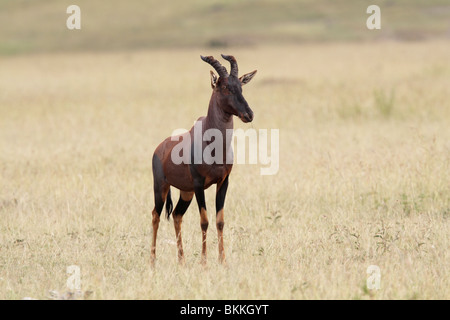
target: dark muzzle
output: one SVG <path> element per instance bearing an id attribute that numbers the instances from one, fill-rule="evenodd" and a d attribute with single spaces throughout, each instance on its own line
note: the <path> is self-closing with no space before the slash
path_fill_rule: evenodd
<path id="1" fill-rule="evenodd" d="M 249 111 L 240 115 L 239 118 L 245 123 L 252 122 L 254 118 L 254 114 L 253 111 L 249 110 Z"/>

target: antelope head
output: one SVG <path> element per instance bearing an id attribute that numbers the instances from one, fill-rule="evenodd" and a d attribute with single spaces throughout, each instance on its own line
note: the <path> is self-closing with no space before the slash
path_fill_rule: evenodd
<path id="1" fill-rule="evenodd" d="M 239 117 L 244 123 L 250 122 L 254 119 L 254 114 L 244 97 L 242 93 L 242 86 L 251 81 L 257 71 L 257 69 L 238 78 L 238 67 L 236 59 L 231 55 L 221 55 L 225 60 L 229 61 L 231 66 L 230 73 L 227 72 L 226 68 L 221 65 L 219 61 L 210 56 L 205 57 L 201 56 L 201 59 L 211 65 L 215 69 L 219 76 L 218 76 L 212 71 L 210 72 L 211 76 L 211 86 L 213 90 L 213 95 L 218 101 L 220 107 L 225 113 Z"/>

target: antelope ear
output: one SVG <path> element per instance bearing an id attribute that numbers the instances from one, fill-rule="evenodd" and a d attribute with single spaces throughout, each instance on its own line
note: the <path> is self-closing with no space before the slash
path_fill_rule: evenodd
<path id="1" fill-rule="evenodd" d="M 214 72 L 212 71 L 210 71 L 211 81 L 211 86 L 213 90 L 216 86 L 218 78 Z"/>
<path id="2" fill-rule="evenodd" d="M 255 74 L 256 74 L 257 70 L 255 70 L 251 72 L 244 75 L 239 78 L 239 79 L 241 83 L 241 85 L 244 85 L 251 81 Z"/>

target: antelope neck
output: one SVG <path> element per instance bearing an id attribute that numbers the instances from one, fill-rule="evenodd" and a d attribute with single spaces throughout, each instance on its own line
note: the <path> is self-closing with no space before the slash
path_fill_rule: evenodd
<path id="1" fill-rule="evenodd" d="M 225 112 L 219 105 L 218 101 L 215 99 L 214 94 L 211 98 L 205 123 L 205 131 L 212 128 L 217 129 L 221 131 L 224 138 L 227 129 L 233 129 L 233 115 Z"/>

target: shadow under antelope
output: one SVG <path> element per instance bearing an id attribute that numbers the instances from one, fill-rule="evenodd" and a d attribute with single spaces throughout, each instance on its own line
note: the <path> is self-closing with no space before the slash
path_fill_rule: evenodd
<path id="1" fill-rule="evenodd" d="M 219 161 L 208 164 L 204 160 L 194 161 L 194 130 L 195 124 L 190 130 L 174 139 L 172 137 L 166 138 L 156 149 L 153 155 L 152 164 L 154 184 L 154 194 L 155 206 L 152 212 L 153 240 L 151 250 L 151 264 L 154 265 L 156 257 L 156 242 L 161 213 L 165 202 L 168 219 L 172 211 L 176 236 L 179 262 L 183 265 L 184 259 L 181 232 L 182 219 L 195 194 L 200 214 L 200 224 L 202 232 L 202 263 L 206 263 L 206 236 L 209 222 L 207 216 L 204 190 L 208 188 L 213 184 L 217 184 L 216 197 L 216 224 L 218 236 L 219 261 L 224 264 L 225 258 L 223 239 L 224 219 L 224 205 L 228 184 L 229 175 L 232 169 L 232 163 L 228 163 L 227 159 L 233 158 L 230 138 L 223 145 L 223 161 Z M 213 90 L 209 105 L 207 116 L 198 118 L 196 124 L 201 124 L 202 136 L 209 129 L 218 129 L 224 138 L 228 129 L 233 129 L 233 116 L 237 116 L 245 123 L 252 122 L 254 115 L 242 93 L 242 86 L 249 82 L 253 78 L 257 71 L 253 71 L 238 78 L 238 66 L 236 60 L 233 56 L 221 55 L 225 60 L 229 61 L 231 66 L 230 73 L 215 59 L 211 56 L 200 58 L 215 69 L 219 77 L 211 70 L 211 86 Z M 184 150 L 190 150 L 188 163 L 175 164 L 172 158 L 172 151 L 177 144 L 183 142 L 192 144 Z M 170 190 L 171 186 L 178 188 L 180 192 L 180 197 L 174 211 Z M 211 142 L 202 140 L 200 145 L 202 153 Z"/>

